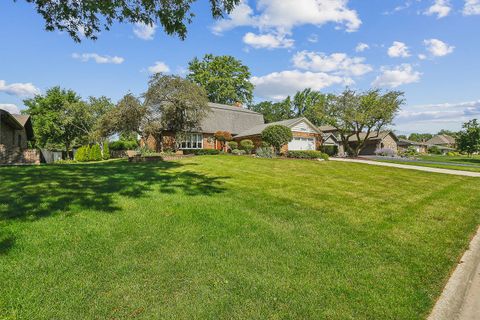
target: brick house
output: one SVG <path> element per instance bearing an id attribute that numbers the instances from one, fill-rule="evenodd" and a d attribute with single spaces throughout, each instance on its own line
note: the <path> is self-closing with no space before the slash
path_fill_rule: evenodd
<path id="1" fill-rule="evenodd" d="M 34 134 L 30 116 L 26 115 L 17 115 L 11 114 L 5 110 L 0 109 L 0 164 L 38 163 L 40 162 L 40 153 L 36 150 L 28 149 L 28 142 L 34 140 Z"/>
<path id="2" fill-rule="evenodd" d="M 396 154 L 398 150 L 398 142 L 399 140 L 395 134 L 391 131 L 380 131 L 371 133 L 364 147 L 360 152 L 360 155 L 375 155 L 375 151 L 381 149 L 390 149 Z M 355 147 L 358 143 L 356 135 L 349 138 L 349 143 L 351 147 Z M 362 132 L 360 135 L 360 139 L 365 139 L 366 133 Z"/>
<path id="3" fill-rule="evenodd" d="M 305 118 L 300 118 L 265 124 L 264 119 L 262 114 L 246 109 L 240 106 L 233 106 L 214 103 L 209 103 L 210 108 L 210 112 L 200 125 L 198 131 L 186 134 L 183 141 L 177 141 L 178 149 L 221 149 L 221 144 L 214 137 L 215 132 L 220 131 L 227 131 L 231 133 L 235 141 L 240 141 L 244 139 L 251 139 L 257 147 L 261 142 L 261 132 L 267 127 L 274 124 L 284 125 L 292 129 L 294 140 L 284 147 L 282 151 L 293 150 L 317 150 L 322 141 L 322 136 L 320 130 Z M 166 131 L 162 135 L 164 149 L 174 149 L 174 137 L 173 133 Z M 161 146 L 156 142 L 154 137 L 150 136 L 144 142 L 143 138 L 140 142 L 140 146 L 147 146 L 149 149 L 159 151 Z"/>

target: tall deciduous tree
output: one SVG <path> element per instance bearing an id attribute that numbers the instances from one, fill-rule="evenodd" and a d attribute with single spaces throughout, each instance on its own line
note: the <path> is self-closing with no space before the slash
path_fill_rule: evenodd
<path id="1" fill-rule="evenodd" d="M 62 148 L 69 152 L 75 139 L 80 139 L 85 133 L 78 129 L 79 123 L 82 119 L 77 118 L 73 119 L 67 116 L 67 112 L 75 105 L 82 104 L 81 98 L 74 91 L 62 89 L 59 87 L 54 87 L 46 91 L 45 95 L 36 95 L 33 99 L 28 99 L 23 101 L 27 108 L 24 112 L 32 117 L 32 121 L 37 143 L 41 147 Z"/>
<path id="2" fill-rule="evenodd" d="M 270 101 L 266 101 L 256 104 L 248 106 L 250 110 L 263 114 L 266 123 L 274 122 L 289 119 L 293 117 L 293 114 L 291 110 L 290 102 L 286 103 L 285 101 L 275 103 Z"/>
<path id="3" fill-rule="evenodd" d="M 139 99 L 129 92 L 117 103 L 115 107 L 110 110 L 101 118 L 99 127 L 101 131 L 101 136 L 107 136 L 116 133 L 120 134 L 122 136 L 129 136 L 133 137 L 137 135 L 143 136 L 145 132 L 143 132 L 145 120 L 149 114 L 147 108 L 143 105 Z"/>
<path id="4" fill-rule="evenodd" d="M 477 152 L 480 152 L 480 126 L 477 120 L 478 119 L 474 119 L 464 123 L 462 131 L 458 133 L 458 149 L 462 152 L 466 152 L 469 156 Z"/>
<path id="5" fill-rule="evenodd" d="M 369 138 L 375 133 L 378 133 L 392 123 L 395 116 L 404 102 L 403 97 L 404 93 L 399 91 L 389 91 L 383 94 L 377 89 L 360 94 L 352 90 L 348 89 L 334 98 L 329 100 L 324 106 L 323 115 L 325 122 L 337 129 L 344 147 L 350 156 L 356 157 L 364 147 Z M 356 142 L 353 147 L 349 142 L 351 137 L 355 137 Z"/>
<path id="6" fill-rule="evenodd" d="M 191 23 L 194 15 L 190 8 L 197 0 L 114 0 L 96 0 L 66 1 L 25 0 L 35 5 L 37 12 L 45 19 L 45 30 L 50 31 L 58 30 L 67 32 L 77 43 L 84 37 L 95 40 L 102 29 L 108 30 L 114 22 L 141 23 L 147 25 L 152 25 L 159 22 L 167 34 L 179 36 L 183 40 L 187 35 L 187 25 Z M 214 18 L 222 17 L 226 13 L 230 13 L 241 0 L 210 0 L 211 13 Z"/>
<path id="7" fill-rule="evenodd" d="M 156 74 L 150 78 L 148 90 L 144 93 L 145 105 L 148 109 L 149 118 L 145 125 L 145 129 L 148 134 L 153 134 L 157 142 L 162 142 L 162 131 L 166 130 L 172 132 L 176 135 L 191 132 L 198 130 L 201 122 L 207 115 L 210 111 L 207 94 L 204 88 L 186 79 L 176 76 Z"/>
<path id="8" fill-rule="evenodd" d="M 188 79 L 204 87 L 207 92 L 209 100 L 212 102 L 228 104 L 232 104 L 239 102 L 246 104 L 251 102 L 253 97 L 253 92 L 254 86 L 249 80 L 251 75 L 248 67 L 242 64 L 242 62 L 231 56 L 215 56 L 211 54 L 206 54 L 201 61 L 195 57 L 189 64 L 189 70 Z"/>
<path id="9" fill-rule="evenodd" d="M 432 134 L 426 133 L 413 133 L 409 135 L 408 139 L 412 141 L 421 142 L 426 141 L 432 138 L 433 136 Z"/>

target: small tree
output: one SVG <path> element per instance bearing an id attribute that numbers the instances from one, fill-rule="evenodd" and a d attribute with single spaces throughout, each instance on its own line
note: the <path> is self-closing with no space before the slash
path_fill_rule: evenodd
<path id="1" fill-rule="evenodd" d="M 75 154 L 75 160 L 80 162 L 84 162 L 85 160 L 85 148 L 84 146 L 80 146 L 82 147 L 78 148 Z"/>
<path id="2" fill-rule="evenodd" d="M 243 150 L 245 150 L 247 154 L 251 154 L 251 153 L 254 148 L 254 144 L 252 140 L 247 139 L 240 141 L 240 144 Z"/>
<path id="3" fill-rule="evenodd" d="M 84 161 L 86 162 L 91 160 L 90 155 L 91 157 L 91 147 L 88 145 L 87 144 L 84 148 Z"/>
<path id="4" fill-rule="evenodd" d="M 222 148 L 223 150 L 225 146 L 225 142 L 231 141 L 232 140 L 232 136 L 230 132 L 226 131 L 218 131 L 216 132 L 215 132 L 214 136 L 216 140 L 220 141 Z"/>
<path id="5" fill-rule="evenodd" d="M 90 153 L 89 160 L 92 161 L 98 161 L 102 160 L 102 156 L 100 147 L 97 143 L 90 148 Z"/>
<path id="6" fill-rule="evenodd" d="M 108 141 L 105 141 L 103 144 L 103 155 L 102 155 L 104 160 L 106 160 L 110 159 L 110 156 L 109 145 Z"/>
<path id="7" fill-rule="evenodd" d="M 280 153 L 281 147 L 293 140 L 293 136 L 290 128 L 282 125 L 271 125 L 264 129 L 261 134 L 262 140 L 263 140 L 273 146 L 277 154 Z"/>
<path id="8" fill-rule="evenodd" d="M 480 126 L 476 118 L 467 122 L 463 126 L 463 130 L 458 135 L 458 148 L 461 152 L 465 152 L 470 156 L 476 152 L 480 152 Z"/>
<path id="9" fill-rule="evenodd" d="M 237 149 L 238 147 L 238 143 L 235 141 L 232 141 L 228 142 L 228 147 L 232 150 Z"/>

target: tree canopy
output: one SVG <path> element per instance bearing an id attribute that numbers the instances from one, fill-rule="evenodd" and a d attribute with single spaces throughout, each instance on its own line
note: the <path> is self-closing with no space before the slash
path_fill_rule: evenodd
<path id="1" fill-rule="evenodd" d="M 472 155 L 473 153 L 480 152 L 480 125 L 477 120 L 478 119 L 474 119 L 467 122 L 463 124 L 463 130 L 458 133 L 458 143 L 457 141 L 459 151 L 467 153 L 468 155 Z"/>
<path id="2" fill-rule="evenodd" d="M 293 135 L 291 129 L 283 125 L 270 125 L 263 130 L 261 134 L 262 140 L 274 147 L 276 154 L 280 153 L 281 147 L 293 140 Z"/>
<path id="3" fill-rule="evenodd" d="M 251 102 L 253 98 L 253 92 L 254 86 L 249 80 L 251 75 L 248 67 L 239 60 L 231 56 L 215 56 L 211 54 L 206 54 L 201 61 L 197 57 L 189 62 L 189 70 L 188 79 L 204 87 L 211 102 L 227 104 L 232 104 L 239 102 L 246 104 Z"/>
<path id="4" fill-rule="evenodd" d="M 102 29 L 109 30 L 113 23 L 117 22 L 140 23 L 147 25 L 160 24 L 167 35 L 176 35 L 183 40 L 187 34 L 187 25 L 191 23 L 195 15 L 192 11 L 192 6 L 198 0 L 128 0 L 116 1 L 109 0 L 101 1 L 95 0 L 65 1 L 25 0 L 35 6 L 37 11 L 43 18 L 45 22 L 45 30 L 50 31 L 58 30 L 67 32 L 74 41 L 80 42 L 83 37 L 95 40 Z M 209 0 L 212 17 L 217 18 L 223 17 L 225 13 L 230 13 L 241 0 Z"/>
<path id="5" fill-rule="evenodd" d="M 404 93 L 399 91 L 388 91 L 384 93 L 377 89 L 367 91 L 363 93 L 358 93 L 352 90 L 347 89 L 339 95 L 328 100 L 323 109 L 323 120 L 328 124 L 334 127 L 338 130 L 343 146 L 350 156 L 356 157 L 364 147 L 369 138 L 375 133 L 385 129 L 388 125 L 392 124 L 395 116 L 404 102 L 403 97 Z M 351 137 L 355 137 L 357 143 L 352 146 L 349 142 Z"/>

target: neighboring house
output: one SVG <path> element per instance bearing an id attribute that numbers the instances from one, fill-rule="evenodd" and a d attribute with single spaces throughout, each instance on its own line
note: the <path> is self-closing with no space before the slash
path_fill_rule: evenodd
<path id="1" fill-rule="evenodd" d="M 266 127 L 276 124 L 284 125 L 291 128 L 294 138 L 282 151 L 293 150 L 314 150 L 318 149 L 322 141 L 321 131 L 309 121 L 305 118 L 300 118 L 265 124 L 264 119 L 262 114 L 246 109 L 240 106 L 233 106 L 214 103 L 209 103 L 211 110 L 207 116 L 200 125 L 198 131 L 186 134 L 182 141 L 177 141 L 178 145 L 180 149 L 221 149 L 222 145 L 214 137 L 215 132 L 220 131 L 229 131 L 237 142 L 246 139 L 251 139 L 258 148 L 261 142 L 261 133 Z M 167 149 L 174 149 L 174 134 L 165 130 L 163 133 L 163 147 Z M 154 137 L 150 136 L 145 141 L 141 140 L 139 145 L 146 146 L 150 149 L 159 151 L 160 145 L 155 141 Z"/>
<path id="2" fill-rule="evenodd" d="M 293 137 L 293 140 L 283 147 L 281 151 L 285 152 L 289 150 L 293 151 L 302 150 L 317 150 L 321 145 L 323 140 L 321 131 L 307 119 L 303 117 L 264 124 L 255 126 L 241 133 L 234 137 L 234 140 L 239 141 L 245 139 L 249 139 L 253 141 L 256 147 L 260 146 L 262 141 L 261 136 L 262 131 L 266 128 L 273 125 L 282 125 L 291 129 Z"/>
<path id="3" fill-rule="evenodd" d="M 399 139 L 398 143 L 398 150 L 399 152 L 406 151 L 408 148 L 413 147 L 417 153 L 427 153 L 430 145 L 428 143 L 424 142 L 418 142 L 405 139 Z"/>
<path id="4" fill-rule="evenodd" d="M 389 149 L 396 153 L 398 149 L 398 142 L 399 140 L 396 136 L 392 131 L 382 131 L 371 133 L 367 141 L 364 146 L 359 155 L 375 155 L 375 151 L 381 149 Z M 353 149 L 358 143 L 356 135 L 349 138 L 349 144 Z M 365 139 L 366 133 L 362 132 L 360 135 L 360 139 Z"/>
<path id="5" fill-rule="evenodd" d="M 450 148 L 456 148 L 456 139 L 448 135 L 437 135 L 426 141 L 427 144 L 432 145 Z"/>
<path id="6" fill-rule="evenodd" d="M 0 110 L 0 164 L 38 163 L 40 162 L 40 153 L 36 150 L 28 149 L 28 141 L 34 140 L 34 134 L 30 116 L 26 115 L 14 115 L 4 110 Z"/>

